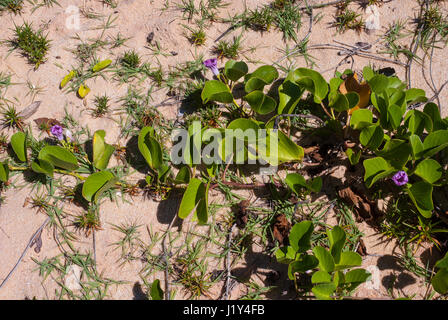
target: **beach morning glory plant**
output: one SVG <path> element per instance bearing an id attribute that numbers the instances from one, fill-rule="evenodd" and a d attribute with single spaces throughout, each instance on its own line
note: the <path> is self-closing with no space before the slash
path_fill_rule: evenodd
<path id="1" fill-rule="evenodd" d="M 215 76 L 217 76 L 219 75 L 219 71 L 217 67 L 217 59 L 215 58 L 210 59 L 206 60 L 203 62 L 205 66 L 211 70 Z"/>
<path id="2" fill-rule="evenodd" d="M 54 125 L 51 129 L 51 134 L 57 138 L 59 141 L 63 140 L 63 129 L 62 127 L 58 125 Z"/>
<path id="3" fill-rule="evenodd" d="M 407 175 L 405 171 L 398 171 L 392 178 L 393 182 L 398 186 L 401 186 L 407 184 L 409 180 Z"/>

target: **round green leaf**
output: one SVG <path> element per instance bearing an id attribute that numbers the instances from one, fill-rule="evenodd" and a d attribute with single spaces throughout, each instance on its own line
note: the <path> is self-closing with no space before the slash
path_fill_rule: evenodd
<path id="1" fill-rule="evenodd" d="M 335 269 L 335 265 L 334 260 L 332 256 L 328 250 L 320 246 L 317 246 L 313 248 L 313 252 L 315 256 L 319 261 L 319 267 L 320 269 L 330 273 L 334 271 Z"/>
<path id="2" fill-rule="evenodd" d="M 111 186 L 111 182 L 115 183 L 115 176 L 111 172 L 107 171 L 102 171 L 91 174 L 86 180 L 83 185 L 82 190 L 82 194 L 84 198 L 88 201 L 92 201 L 92 199 L 95 195 L 94 202 L 98 199 L 102 192 L 106 191 Z"/>
<path id="3" fill-rule="evenodd" d="M 230 60 L 226 62 L 224 70 L 224 73 L 227 78 L 233 81 L 236 81 L 247 74 L 248 70 L 248 68 L 247 64 L 243 61 L 240 61 Z"/>
<path id="4" fill-rule="evenodd" d="M 307 90 L 313 94 L 314 101 L 317 103 L 321 103 L 322 101 L 327 95 L 329 89 L 327 83 L 320 73 L 316 71 L 310 69 L 304 68 L 295 69 L 295 73 L 298 79 L 296 82 L 301 86 L 303 86 Z"/>
<path id="5" fill-rule="evenodd" d="M 51 177 L 53 177 L 54 171 L 54 166 L 49 162 L 45 160 L 41 159 L 36 159 L 34 162 L 33 160 L 31 164 L 31 168 L 34 172 L 38 173 L 42 173 L 47 175 Z"/>
<path id="6" fill-rule="evenodd" d="M 49 162 L 54 166 L 67 170 L 73 171 L 79 168 L 78 163 L 76 158 L 71 152 L 64 148 L 59 146 L 46 146 L 39 151 L 38 160 L 45 160 Z"/>
<path id="7" fill-rule="evenodd" d="M 291 229 L 289 237 L 290 246 L 294 249 L 295 252 L 305 252 L 311 248 L 310 238 L 312 233 L 314 229 L 313 223 L 310 221 L 302 221 L 302 222 L 295 224 Z"/>
<path id="8" fill-rule="evenodd" d="M 163 300 L 163 295 L 164 293 L 160 286 L 160 280 L 156 279 L 151 285 L 150 294 L 152 300 Z"/>
<path id="9" fill-rule="evenodd" d="M 200 223 L 206 223 L 208 216 L 208 205 L 207 201 L 206 188 L 202 182 L 202 181 L 196 178 L 192 178 L 185 192 L 183 197 L 179 208 L 178 215 L 181 219 L 186 219 L 190 214 L 195 213 Z"/>
<path id="10" fill-rule="evenodd" d="M 205 81 L 205 85 L 202 91 L 201 96 L 203 103 L 208 103 L 206 102 L 214 101 L 224 103 L 229 103 L 233 102 L 233 96 L 229 88 L 225 84 L 220 81 L 216 80 Z"/>
<path id="11" fill-rule="evenodd" d="M 382 74 L 379 74 L 374 76 L 368 80 L 367 81 L 373 93 L 377 93 L 379 94 L 386 90 L 387 89 L 389 85 L 389 81 L 388 77 Z"/>
<path id="12" fill-rule="evenodd" d="M 152 127 L 144 127 L 140 132 L 138 139 L 138 146 L 139 150 L 143 156 L 150 167 L 154 170 L 156 170 L 162 166 L 163 162 L 163 157 L 162 149 L 158 141 L 152 137 L 154 130 Z"/>
<path id="13" fill-rule="evenodd" d="M 363 162 L 363 165 L 365 170 L 364 181 L 369 189 L 374 183 L 380 179 L 385 177 L 393 172 L 394 172 L 394 168 L 391 167 L 385 159 L 380 157 L 375 157 L 377 158 L 368 159 Z"/>
<path id="14" fill-rule="evenodd" d="M 104 130 L 99 130 L 94 133 L 92 144 L 93 144 L 93 162 L 96 168 L 102 170 L 106 169 L 110 159 L 115 149 L 114 147 L 106 143 L 104 138 L 106 134 Z"/>
<path id="15" fill-rule="evenodd" d="M 344 246 L 346 239 L 346 235 L 343 229 L 340 226 L 336 226 L 332 229 L 327 230 L 327 233 L 330 244 L 330 252 L 334 259 L 335 263 L 339 263 L 341 255 L 342 250 Z"/>
<path id="16" fill-rule="evenodd" d="M 354 267 L 359 266 L 362 264 L 362 258 L 359 254 L 355 252 L 348 251 L 346 252 L 342 252 L 340 255 L 340 259 L 338 264 L 336 264 L 335 269 L 337 271 L 345 269 Z"/>
<path id="17" fill-rule="evenodd" d="M 431 281 L 433 287 L 435 291 L 441 294 L 445 294 L 448 293 L 448 269 L 440 269 L 436 274 Z"/>
<path id="18" fill-rule="evenodd" d="M 258 113 L 263 115 L 268 114 L 275 110 L 276 106 L 276 101 L 272 98 L 266 95 L 261 91 L 257 90 L 255 90 L 248 94 L 244 97 L 244 100 L 246 100 L 254 111 Z"/>
<path id="19" fill-rule="evenodd" d="M 432 159 L 425 159 L 418 164 L 414 172 L 414 173 L 430 183 L 434 183 L 442 177 L 442 167 L 436 160 Z"/>
<path id="20" fill-rule="evenodd" d="M 431 217 L 432 213 L 433 207 L 432 195 L 433 187 L 430 183 L 424 181 L 420 181 L 415 183 L 407 190 L 409 195 L 419 211 L 423 216 L 427 218 Z"/>
<path id="21" fill-rule="evenodd" d="M 372 125 L 367 127 L 366 127 L 361 131 L 359 139 L 362 145 L 374 150 L 378 149 L 382 143 L 384 138 L 384 134 L 383 130 L 380 126 L 376 125 Z"/>
<path id="22" fill-rule="evenodd" d="M 5 182 L 7 182 L 9 178 L 9 169 L 8 162 L 7 160 L 2 163 L 0 163 L 0 181 Z"/>
<path id="23" fill-rule="evenodd" d="M 20 131 L 16 133 L 11 137 L 11 145 L 13 150 L 17 156 L 17 157 L 20 161 L 25 162 L 27 158 L 26 153 L 26 135 L 24 132 Z"/>
<path id="24" fill-rule="evenodd" d="M 301 87 L 295 83 L 296 77 L 294 72 L 289 72 L 283 83 L 278 88 L 279 97 L 278 114 L 288 114 L 293 112 L 305 90 L 305 89 Z"/>
<path id="25" fill-rule="evenodd" d="M 350 126 L 354 129 L 355 129 L 359 130 L 371 125 L 373 121 L 373 115 L 371 111 L 367 109 L 358 109 L 353 112 L 351 116 L 350 122 Z"/>

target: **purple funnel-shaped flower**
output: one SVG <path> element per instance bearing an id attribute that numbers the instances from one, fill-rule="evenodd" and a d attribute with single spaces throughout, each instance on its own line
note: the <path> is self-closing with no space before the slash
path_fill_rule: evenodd
<path id="1" fill-rule="evenodd" d="M 398 171 L 392 178 L 393 182 L 398 186 L 401 186 L 407 184 L 409 180 L 407 175 L 406 172 L 402 171 Z"/>
<path id="2" fill-rule="evenodd" d="M 51 129 L 51 134 L 55 136 L 58 140 L 63 140 L 63 129 L 62 127 L 58 125 L 54 125 Z"/>
<path id="3" fill-rule="evenodd" d="M 215 58 L 211 59 L 209 59 L 204 61 L 204 65 L 212 71 L 215 76 L 219 75 L 219 71 L 217 67 L 217 59 Z"/>

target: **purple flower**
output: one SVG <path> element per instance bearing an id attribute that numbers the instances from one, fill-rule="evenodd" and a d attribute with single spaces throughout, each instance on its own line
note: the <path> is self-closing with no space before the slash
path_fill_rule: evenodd
<path id="1" fill-rule="evenodd" d="M 206 60 L 203 62 L 205 66 L 211 70 L 215 76 L 219 75 L 219 71 L 217 67 L 217 59 L 215 58 Z"/>
<path id="2" fill-rule="evenodd" d="M 55 136 L 58 140 L 63 140 L 63 129 L 62 127 L 58 125 L 54 125 L 51 129 L 51 134 Z"/>
<path id="3" fill-rule="evenodd" d="M 407 175 L 405 171 L 398 171 L 392 178 L 393 182 L 398 186 L 401 186 L 407 184 L 409 180 Z"/>

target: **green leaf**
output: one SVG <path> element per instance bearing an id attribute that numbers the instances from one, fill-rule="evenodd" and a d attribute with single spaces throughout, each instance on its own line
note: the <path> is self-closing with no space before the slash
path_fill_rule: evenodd
<path id="1" fill-rule="evenodd" d="M 349 108 L 349 102 L 345 95 L 341 94 L 335 94 L 329 102 L 329 106 L 338 112 L 342 112 L 348 110 Z"/>
<path id="2" fill-rule="evenodd" d="M 66 84 L 70 81 L 76 76 L 76 72 L 75 70 L 71 70 L 63 79 L 60 84 L 60 87 L 61 89 L 65 87 Z"/>
<path id="3" fill-rule="evenodd" d="M 349 160 L 351 165 L 353 166 L 359 163 L 360 158 L 362 153 L 361 150 L 357 150 L 359 151 L 356 153 L 350 148 L 348 148 L 345 152 Z"/>
<path id="4" fill-rule="evenodd" d="M 403 114 L 402 113 L 402 109 L 398 106 L 394 104 L 395 105 L 390 105 L 388 109 L 389 121 L 389 122 L 394 130 L 398 128 L 400 126 L 402 119 Z"/>
<path id="5" fill-rule="evenodd" d="M 344 96 L 346 97 L 349 104 L 349 109 L 351 109 L 355 107 L 359 104 L 360 100 L 360 95 L 356 92 L 349 92 Z"/>
<path id="6" fill-rule="evenodd" d="M 31 168 L 34 172 L 39 173 L 45 174 L 51 177 L 53 177 L 54 173 L 54 166 L 49 162 L 45 160 L 41 159 L 37 159 L 31 163 Z"/>
<path id="7" fill-rule="evenodd" d="M 448 269 L 448 252 L 447 252 L 444 257 L 436 262 L 435 267 L 442 269 Z"/>
<path id="8" fill-rule="evenodd" d="M 315 274 L 312 275 L 311 282 L 314 284 L 323 283 L 327 283 L 332 282 L 332 279 L 330 274 L 329 273 L 322 270 L 319 270 L 313 273 Z"/>
<path id="9" fill-rule="evenodd" d="M 428 99 L 426 98 L 426 94 L 424 90 L 415 88 L 411 88 L 405 92 L 406 98 L 406 102 L 408 105 L 422 102 L 426 102 Z"/>
<path id="10" fill-rule="evenodd" d="M 440 294 L 444 294 L 448 293 L 448 269 L 440 269 L 432 279 L 431 282 L 434 289 L 434 290 Z"/>
<path id="11" fill-rule="evenodd" d="M 313 223 L 310 221 L 302 221 L 302 222 L 295 224 L 291 229 L 289 237 L 289 241 L 290 245 L 295 251 L 300 253 L 305 252 L 311 248 L 311 244 L 310 241 L 312 233 L 314 229 Z"/>
<path id="12" fill-rule="evenodd" d="M 278 159 L 279 163 L 298 161 L 302 160 L 304 156 L 304 152 L 303 148 L 292 141 L 289 137 L 285 135 L 282 131 L 278 130 Z M 269 133 L 272 133 L 272 130 L 268 130 Z"/>
<path id="13" fill-rule="evenodd" d="M 367 281 L 371 275 L 371 274 L 366 271 L 363 269 L 357 269 L 349 271 L 345 275 L 345 283 L 348 284 L 348 288 L 347 286 L 348 291 L 352 291 L 361 284 Z"/>
<path id="14" fill-rule="evenodd" d="M 419 136 L 423 133 L 423 132 L 425 128 L 428 132 L 428 133 L 432 132 L 433 127 L 433 123 L 430 117 L 425 113 L 418 110 L 413 109 L 408 111 L 405 117 L 404 123 L 405 125 L 412 134 L 415 134 Z"/>
<path id="15" fill-rule="evenodd" d="M 423 150 L 424 149 L 423 144 L 420 139 L 417 135 L 414 134 L 409 137 L 409 141 L 411 146 L 412 154 L 414 160 L 418 158 L 421 154 Z"/>
<path id="16" fill-rule="evenodd" d="M 248 68 L 247 64 L 243 61 L 240 61 L 230 60 L 226 62 L 224 70 L 224 73 L 227 78 L 235 82 L 248 73 Z"/>
<path id="17" fill-rule="evenodd" d="M 105 134 L 106 134 L 104 130 L 99 130 L 94 133 L 92 144 L 93 144 L 93 162 L 96 168 L 102 170 L 106 169 L 110 159 L 115 150 L 115 148 L 105 142 Z"/>
<path id="18" fill-rule="evenodd" d="M 26 135 L 24 132 L 20 131 L 16 133 L 11 137 L 11 145 L 13 150 L 17 156 L 18 159 L 23 162 L 26 162 L 27 158 L 26 153 Z"/>
<path id="19" fill-rule="evenodd" d="M 334 260 L 332 256 L 328 250 L 320 246 L 317 246 L 313 248 L 313 252 L 315 256 L 319 261 L 319 267 L 320 269 L 330 273 L 334 271 L 335 269 L 335 264 Z"/>
<path id="20" fill-rule="evenodd" d="M 0 163 L 0 181 L 5 182 L 7 182 L 9 178 L 9 171 L 8 160 L 7 160 L 2 163 Z"/>
<path id="21" fill-rule="evenodd" d="M 412 147 L 407 141 L 398 139 L 391 139 L 386 142 L 384 147 L 381 151 L 377 151 L 376 154 L 382 157 L 388 161 L 390 165 L 399 170 L 401 170 L 405 165 L 410 158 L 412 153 Z"/>
<path id="22" fill-rule="evenodd" d="M 308 186 L 305 179 L 301 174 L 297 173 L 291 173 L 287 175 L 285 179 L 285 183 L 289 186 L 292 191 L 299 195 L 301 194 L 300 189 L 303 188 L 308 188 Z"/>
<path id="23" fill-rule="evenodd" d="M 321 103 L 322 101 L 327 95 L 329 89 L 327 83 L 320 73 L 316 71 L 310 69 L 304 68 L 295 69 L 295 73 L 298 79 L 296 82 L 307 90 L 313 94 L 314 102 L 317 103 Z"/>
<path id="24" fill-rule="evenodd" d="M 350 122 L 350 126 L 354 129 L 359 130 L 371 125 L 372 125 L 373 119 L 373 115 L 371 111 L 367 109 L 358 109 L 353 112 L 351 116 Z"/>
<path id="25" fill-rule="evenodd" d="M 160 285 L 160 280 L 156 279 L 151 285 L 150 294 L 152 300 L 163 300 L 163 297 L 164 293 Z"/>
<path id="26" fill-rule="evenodd" d="M 276 250 L 275 254 L 276 258 L 279 263 L 288 264 L 295 260 L 296 255 L 296 251 L 290 246 L 286 246 L 288 247 L 282 247 Z"/>
<path id="27" fill-rule="evenodd" d="M 375 73 L 370 66 L 365 66 L 363 69 L 363 78 L 367 81 L 368 81 L 374 77 L 375 75 Z"/>
<path id="28" fill-rule="evenodd" d="M 201 95 L 202 100 L 204 104 L 208 102 L 213 101 L 224 103 L 229 103 L 233 102 L 233 96 L 229 89 L 227 85 L 226 85 L 220 81 L 216 80 L 209 80 L 211 81 L 206 81 L 203 89 Z"/>
<path id="29" fill-rule="evenodd" d="M 322 186 L 323 182 L 321 177 L 316 177 L 307 182 L 308 188 L 311 191 L 317 193 L 321 191 Z"/>
<path id="30" fill-rule="evenodd" d="M 157 170 L 162 166 L 163 162 L 163 154 L 162 149 L 158 141 L 153 138 L 154 130 L 152 127 L 144 127 L 140 132 L 138 139 L 138 147 L 142 155 L 148 164 L 153 170 Z"/>
<path id="31" fill-rule="evenodd" d="M 336 264 L 335 269 L 337 271 L 345 269 L 354 267 L 359 266 L 362 264 L 362 258 L 359 254 L 355 252 L 348 251 L 346 252 L 342 252 L 340 256 L 340 260 L 338 264 Z"/>
<path id="32" fill-rule="evenodd" d="M 414 173 L 422 178 L 428 182 L 433 184 L 434 183 L 442 177 L 442 167 L 436 160 L 432 159 L 426 159 L 422 161 L 421 161 L 417 166 Z"/>
<path id="33" fill-rule="evenodd" d="M 262 115 L 268 114 L 275 110 L 276 106 L 276 102 L 272 97 L 265 95 L 262 91 L 256 90 L 248 94 L 244 97 L 244 100 L 246 100 L 254 111 Z"/>
<path id="34" fill-rule="evenodd" d="M 377 93 L 380 94 L 387 89 L 389 85 L 389 81 L 388 77 L 382 74 L 379 74 L 374 76 L 368 80 L 367 81 L 373 93 Z"/>
<path id="35" fill-rule="evenodd" d="M 425 157 L 430 157 L 434 155 L 440 151 L 448 147 L 448 130 L 437 130 L 439 131 L 434 131 L 429 134 L 425 139 L 423 143 L 424 150 L 422 152 Z"/>
<path id="36" fill-rule="evenodd" d="M 345 243 L 346 239 L 346 235 L 343 229 L 339 226 L 336 226 L 332 229 L 327 230 L 327 233 L 330 244 L 330 252 L 334 259 L 334 263 L 339 263 L 341 257 L 341 253 Z"/>
<path id="37" fill-rule="evenodd" d="M 368 159 L 363 162 L 363 165 L 365 170 L 364 181 L 369 189 L 374 183 L 380 179 L 385 177 L 393 172 L 394 172 L 394 168 L 391 167 L 384 158 L 376 157 L 377 158 Z"/>
<path id="38" fill-rule="evenodd" d="M 277 69 L 274 67 L 269 65 L 265 65 L 258 68 L 252 73 L 246 76 L 245 91 L 248 93 L 253 91 L 262 89 L 266 85 L 272 83 L 276 79 L 277 79 L 279 75 Z"/>
<path id="39" fill-rule="evenodd" d="M 208 198 L 207 200 L 208 187 L 207 185 L 207 189 L 202 182 L 202 181 L 196 178 L 192 178 L 185 192 L 183 197 L 179 208 L 178 215 L 181 219 L 186 219 L 190 214 L 194 213 L 198 220 L 200 224 L 205 224 L 208 219 Z"/>
<path id="40" fill-rule="evenodd" d="M 181 167 L 177 174 L 175 179 L 175 183 L 181 184 L 185 183 L 189 183 L 189 182 L 191 178 L 191 172 L 188 166 L 185 166 Z"/>
<path id="41" fill-rule="evenodd" d="M 413 184 L 407 191 L 411 199 L 414 203 L 421 214 L 426 218 L 430 218 L 432 214 L 432 210 L 434 209 L 433 205 L 432 196 L 433 186 L 429 183 L 424 181 L 420 181 Z"/>
<path id="42" fill-rule="evenodd" d="M 367 127 L 366 127 L 361 131 L 359 139 L 362 145 L 374 150 L 378 149 L 382 143 L 384 138 L 384 134 L 383 130 L 380 126 L 376 125 L 371 125 Z"/>
<path id="43" fill-rule="evenodd" d="M 332 300 L 331 296 L 334 292 L 336 290 L 336 286 L 335 284 L 331 282 L 332 283 L 323 283 L 315 285 L 312 289 L 312 291 L 318 300 Z"/>
<path id="44" fill-rule="evenodd" d="M 301 87 L 295 83 L 296 78 L 294 72 L 289 72 L 283 83 L 278 88 L 279 97 L 278 114 L 288 114 L 293 112 L 305 90 L 305 89 Z"/>
<path id="45" fill-rule="evenodd" d="M 427 103 L 424 108 L 423 112 L 429 116 L 433 123 L 433 130 L 437 131 L 438 130 L 442 130 L 447 129 L 447 126 L 442 119 L 440 114 L 439 107 L 434 103 Z"/>
<path id="46" fill-rule="evenodd" d="M 101 171 L 92 174 L 87 178 L 83 185 L 82 190 L 82 194 L 84 198 L 88 201 L 92 201 L 97 202 L 101 194 L 112 187 L 118 179 L 109 171 Z"/>
<path id="47" fill-rule="evenodd" d="M 289 279 L 293 280 L 294 278 L 294 274 L 298 272 L 299 273 L 303 273 L 309 270 L 313 269 L 318 266 L 319 262 L 313 255 L 304 254 L 300 254 L 297 260 L 294 261 L 289 264 L 288 269 L 288 275 Z"/>
<path id="48" fill-rule="evenodd" d="M 71 152 L 64 148 L 59 146 L 46 146 L 39 151 L 38 160 L 45 160 L 52 164 L 53 166 L 61 168 L 69 171 L 73 171 L 79 168 L 78 163 L 76 158 Z"/>
<path id="49" fill-rule="evenodd" d="M 102 70 L 109 66 L 112 62 L 112 60 L 108 59 L 101 61 L 94 65 L 92 69 L 93 72 L 97 72 Z"/>

